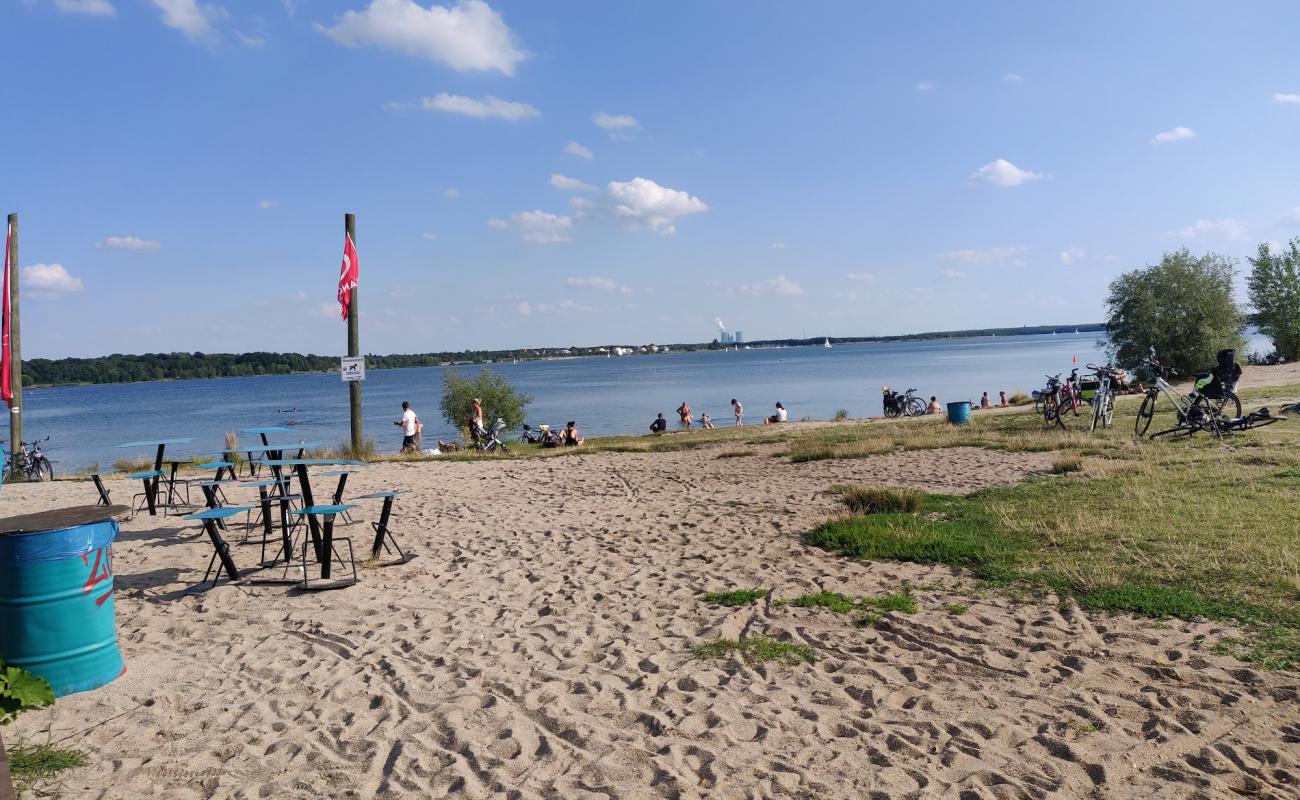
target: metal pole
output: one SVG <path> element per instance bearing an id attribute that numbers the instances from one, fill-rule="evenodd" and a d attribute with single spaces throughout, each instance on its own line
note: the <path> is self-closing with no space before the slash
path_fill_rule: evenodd
<path id="1" fill-rule="evenodd" d="M 21 443 L 23 435 L 22 411 L 22 372 L 19 303 L 18 220 L 18 213 L 12 213 L 7 217 L 10 228 L 9 274 L 10 292 L 10 352 L 11 362 L 10 373 L 13 398 L 10 416 L 10 444 L 14 467 L 11 473 L 16 475 L 18 461 L 21 457 Z"/>
<path id="2" fill-rule="evenodd" d="M 361 386 L 359 381 L 350 381 L 349 385 L 350 425 L 352 454 L 355 458 L 361 452 L 363 436 L 361 410 Z M 358 290 L 355 286 L 350 291 L 347 325 L 348 357 L 360 357 L 359 334 Z M 345 228 L 346 234 L 356 247 L 355 227 L 355 215 L 348 213 L 345 217 Z"/>

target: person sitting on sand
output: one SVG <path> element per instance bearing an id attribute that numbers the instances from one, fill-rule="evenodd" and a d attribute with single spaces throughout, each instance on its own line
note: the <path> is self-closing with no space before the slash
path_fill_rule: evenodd
<path id="1" fill-rule="evenodd" d="M 567 447 L 574 446 L 582 446 L 584 439 L 577 433 L 575 421 L 568 421 L 562 435 L 563 445 Z"/>
<path id="2" fill-rule="evenodd" d="M 942 413 L 942 409 L 938 401 L 936 396 L 931 396 L 926 414 L 937 414 Z"/>
<path id="3" fill-rule="evenodd" d="M 701 424 L 703 429 L 714 429 L 715 426 L 712 423 L 707 413 L 701 413 Z"/>
<path id="4" fill-rule="evenodd" d="M 689 430 L 692 426 L 693 417 L 691 408 L 684 400 L 681 405 L 676 410 L 679 415 L 681 425 Z"/>
<path id="5" fill-rule="evenodd" d="M 1006 395 L 1005 391 L 999 391 L 999 407 L 1007 407 L 1009 404 Z"/>
<path id="6" fill-rule="evenodd" d="M 766 418 L 765 424 L 774 424 L 788 422 L 788 413 L 782 403 L 778 401 L 775 405 L 776 412 L 772 415 Z"/>
<path id="7" fill-rule="evenodd" d="M 979 406 L 982 409 L 987 409 L 991 408 L 991 404 L 987 390 L 982 395 Z"/>
<path id="8" fill-rule="evenodd" d="M 743 416 L 743 405 L 736 399 L 734 398 L 730 401 L 733 408 L 735 419 L 735 424 L 737 428 L 743 426 L 742 418 Z"/>
<path id="9" fill-rule="evenodd" d="M 667 423 L 664 415 L 660 412 L 650 426 L 650 432 L 653 434 L 659 434 L 665 432 L 667 427 Z"/>

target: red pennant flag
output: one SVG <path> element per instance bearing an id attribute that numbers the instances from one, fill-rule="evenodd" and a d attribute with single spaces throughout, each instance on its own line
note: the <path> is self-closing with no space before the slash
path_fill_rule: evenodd
<path id="1" fill-rule="evenodd" d="M 10 261 L 12 225 L 7 227 L 5 244 L 2 311 L 3 316 L 0 325 L 0 396 L 11 409 L 14 401 L 11 383 L 11 352 L 10 335 L 11 331 L 10 290 Z"/>
<path id="2" fill-rule="evenodd" d="M 1077 364 L 1077 355 L 1073 356 L 1072 357 L 1072 364 Z"/>
<path id="3" fill-rule="evenodd" d="M 341 265 L 337 298 L 341 306 L 341 316 L 344 321 L 348 319 L 350 300 L 350 291 L 358 285 L 359 273 L 359 266 L 357 253 L 351 235 L 346 234 L 345 247 Z M 7 320 L 6 322 L 6 343 L 7 341 Z M 6 309 L 7 307 L 7 293 L 6 295 Z"/>

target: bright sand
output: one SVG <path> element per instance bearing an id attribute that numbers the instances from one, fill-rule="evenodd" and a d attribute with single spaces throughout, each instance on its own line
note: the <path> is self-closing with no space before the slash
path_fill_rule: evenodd
<path id="1" fill-rule="evenodd" d="M 276 586 L 231 586 L 191 594 L 212 551 L 191 522 L 142 516 L 126 524 L 115 548 L 118 628 L 129 670 L 108 688 L 61 699 L 53 709 L 29 714 L 5 738 L 55 736 L 89 752 L 90 766 L 65 774 L 66 798 L 508 797 L 512 798 L 1231 797 L 1236 792 L 1294 798 L 1300 778 L 1300 727 L 1295 674 L 1263 672 L 1199 645 L 1232 632 L 1216 623 L 1156 622 L 952 591 L 968 584 L 949 568 L 846 560 L 801 544 L 799 536 L 838 509 L 826 490 L 831 483 L 891 483 L 959 493 L 1018 480 L 1049 467 L 1051 455 L 958 449 L 791 465 L 760 446 L 750 458 L 716 458 L 731 445 L 681 452 L 588 454 L 541 460 L 377 465 L 352 478 L 355 491 L 406 488 L 394 524 L 416 561 L 365 572 L 357 587 L 311 595 Z M 904 582 L 949 587 L 916 592 L 920 610 L 865 629 L 830 611 L 758 604 L 729 610 L 700 602 L 704 592 L 739 587 L 772 588 L 777 599 L 823 589 L 861 596 L 895 592 Z M 693 661 L 690 648 L 710 639 L 760 634 L 807 643 L 818 656 L 814 665 L 751 667 L 738 660 Z M 11 513 L 93 501 L 90 483 L 5 486 L 3 501 Z M 237 545 L 233 554 L 242 567 L 257 561 L 258 545 Z M 364 550 L 371 530 L 363 521 L 348 530 Z M 112 480 L 114 499 L 129 497 L 137 484 Z M 967 613 L 950 614 L 945 603 L 970 604 Z"/>

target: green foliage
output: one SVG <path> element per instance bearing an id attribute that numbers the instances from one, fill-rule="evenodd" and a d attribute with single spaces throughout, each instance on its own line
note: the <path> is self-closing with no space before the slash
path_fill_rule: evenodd
<path id="1" fill-rule="evenodd" d="M 757 589 L 741 589 L 709 593 L 703 596 L 704 602 L 730 607 L 743 606 L 767 596 L 767 590 Z"/>
<path id="2" fill-rule="evenodd" d="M 1159 264 L 1125 273 L 1111 282 L 1107 301 L 1107 347 L 1119 364 L 1137 366 L 1154 346 L 1163 364 L 1186 374 L 1213 364 L 1216 350 L 1229 347 L 1241 349 L 1244 318 L 1233 301 L 1233 261 L 1223 256 L 1211 253 L 1196 258 L 1186 248 L 1164 255 Z"/>
<path id="3" fill-rule="evenodd" d="M 1274 670 L 1294 670 L 1300 667 L 1300 631 L 1288 626 L 1275 624 L 1253 628 L 1244 639 L 1229 638 L 1216 643 L 1211 649 L 1215 654 L 1231 656 L 1243 661 L 1256 664 L 1265 669 Z"/>
<path id="4" fill-rule="evenodd" d="M 484 367 L 471 379 L 450 368 L 444 372 L 441 411 L 445 419 L 460 430 L 468 430 L 473 398 L 479 398 L 482 402 L 484 425 L 491 427 L 497 418 L 504 420 L 508 430 L 518 429 L 524 423 L 526 406 L 533 400 L 530 396 L 521 393 L 503 376 Z"/>
<path id="5" fill-rule="evenodd" d="M 797 607 L 822 607 L 838 613 L 849 613 L 862 610 L 864 617 L 873 617 L 872 622 L 879 620 L 879 615 L 864 609 L 872 609 L 884 611 L 896 611 L 909 614 L 917 613 L 917 606 L 914 597 L 906 587 L 903 592 L 884 596 L 855 598 L 840 593 L 824 591 L 806 594 L 782 604 Z"/>
<path id="6" fill-rule="evenodd" d="M 960 615 L 964 614 L 969 610 L 969 606 L 965 604 L 955 603 L 944 604 L 944 610 L 953 615 Z"/>
<path id="7" fill-rule="evenodd" d="M 847 421 L 849 418 L 849 412 L 845 409 L 841 408 L 836 411 L 834 415 L 834 421 L 838 422 Z"/>
<path id="8" fill-rule="evenodd" d="M 837 613 L 847 613 L 854 610 L 856 602 L 853 598 L 839 593 L 822 591 L 815 593 L 806 594 L 787 603 L 796 607 L 825 607 Z"/>
<path id="9" fill-rule="evenodd" d="M 22 797 L 28 790 L 35 791 L 40 796 L 58 796 L 57 792 L 52 793 L 48 791 L 51 783 L 60 771 L 84 766 L 89 762 L 85 754 L 77 750 L 58 748 L 49 742 L 34 745 L 25 742 L 14 746 L 8 752 L 9 766 L 18 796 Z"/>
<path id="10" fill-rule="evenodd" d="M 815 661 L 813 650 L 805 645 L 772 639 L 765 636 L 754 636 L 743 640 L 720 639 L 697 646 L 692 651 L 693 657 L 701 660 L 726 658 L 734 654 L 740 655 L 745 662 L 753 666 L 758 666 L 774 661 L 781 664 L 792 666 L 805 662 L 810 663 Z"/>
<path id="11" fill-rule="evenodd" d="M 871 487 L 844 485 L 833 485 L 830 491 L 839 495 L 842 503 L 855 513 L 916 513 L 921 510 L 925 496 L 916 490 L 887 487 Z"/>
<path id="12" fill-rule="evenodd" d="M 6 725 L 15 720 L 20 712 L 54 704 L 54 695 L 51 687 L 46 680 L 19 667 L 5 666 L 0 662 L 0 725 Z"/>
<path id="13" fill-rule="evenodd" d="M 861 599 L 862 605 L 879 609 L 885 611 L 897 611 L 901 613 L 914 614 L 918 611 L 915 598 L 910 592 L 905 590 L 904 592 L 877 597 L 865 597 Z"/>
<path id="14" fill-rule="evenodd" d="M 1260 330 L 1270 337 L 1278 355 L 1288 361 L 1300 360 L 1300 237 L 1292 240 L 1276 254 L 1272 253 L 1268 243 L 1259 245 L 1257 256 L 1249 259 L 1253 269 L 1247 279 L 1250 302 L 1256 310 L 1256 323 Z"/>

